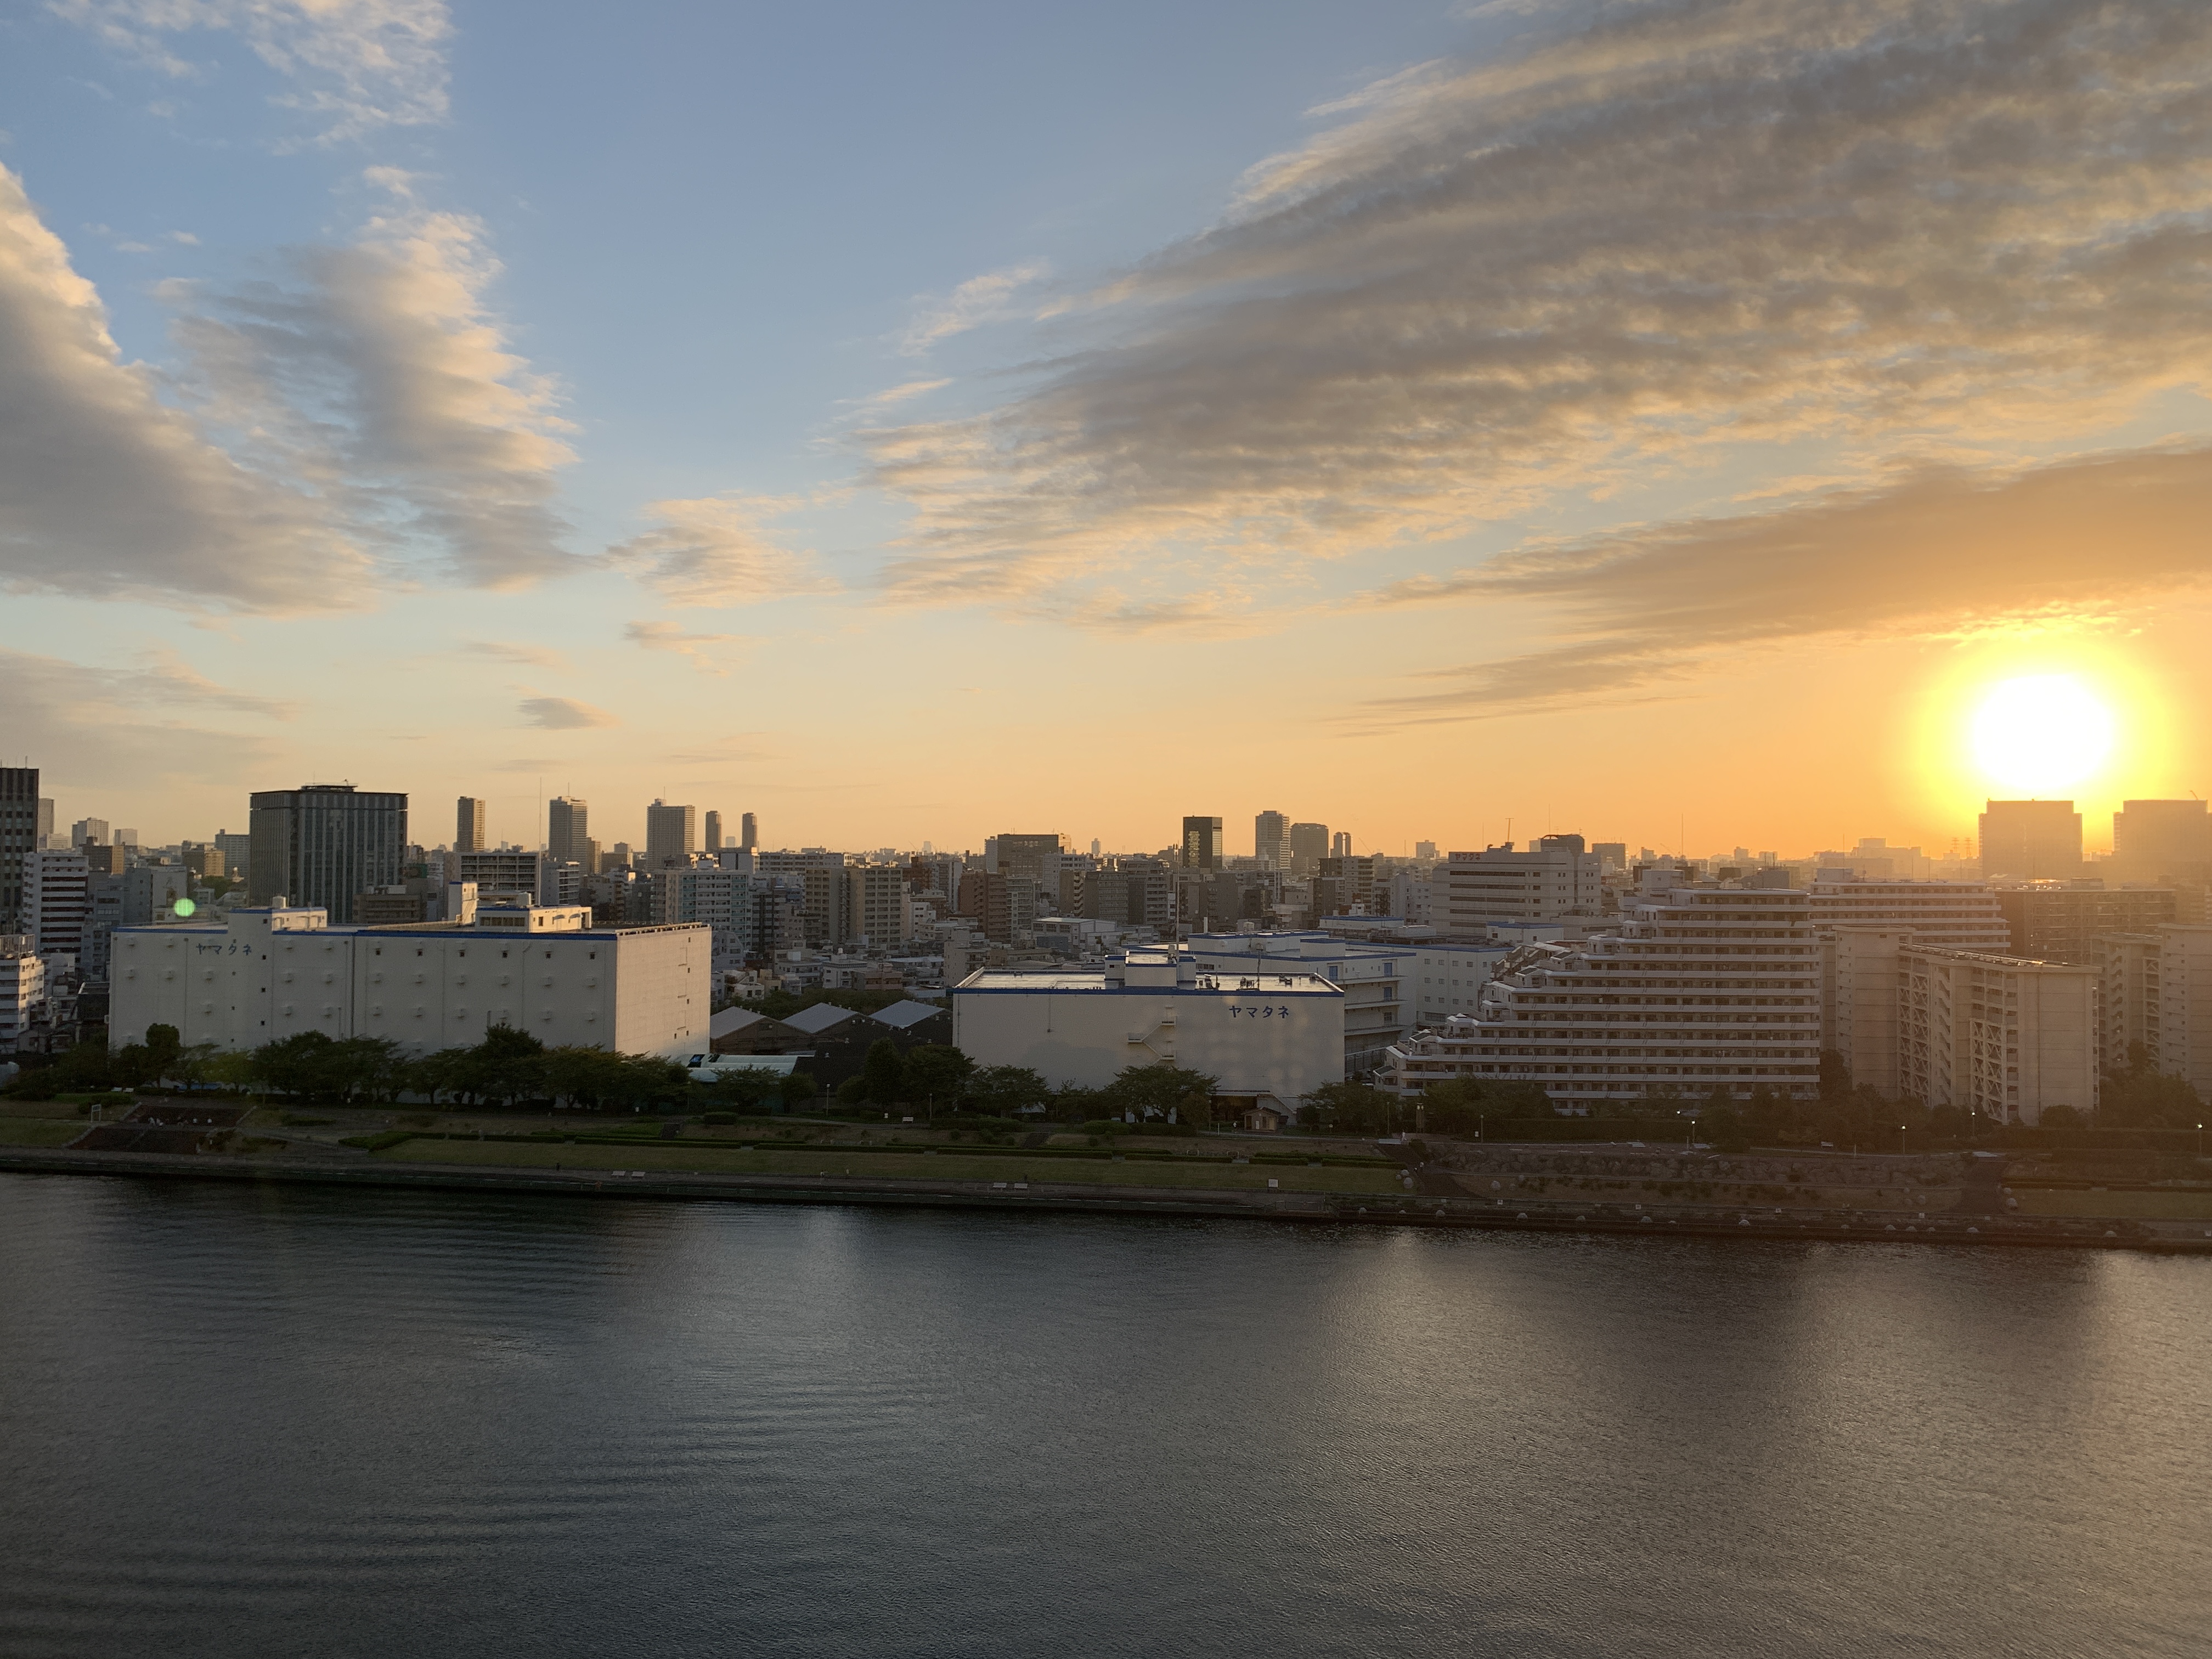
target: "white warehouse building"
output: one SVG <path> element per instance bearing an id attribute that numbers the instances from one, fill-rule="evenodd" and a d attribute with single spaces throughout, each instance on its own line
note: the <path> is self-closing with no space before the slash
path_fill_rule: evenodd
<path id="1" fill-rule="evenodd" d="M 1218 1097 L 1294 1110 L 1301 1097 L 1344 1077 L 1346 994 L 1341 987 L 1311 973 L 1206 972 L 1190 957 L 1136 951 L 1105 969 L 1032 972 L 984 969 L 969 975 L 952 991 L 953 1042 L 979 1066 L 1015 1066 L 1036 1069 L 1051 1085 L 1103 1086 L 1131 1065 L 1171 1064 L 1217 1077 Z"/>
<path id="2" fill-rule="evenodd" d="M 116 929 L 112 952 L 111 1030 L 115 1044 L 140 1041 L 151 1024 L 174 1025 L 183 1043 L 237 1051 L 313 1030 L 338 1040 L 358 1036 L 392 1038 L 410 1054 L 474 1044 L 497 1025 L 527 1032 L 549 1046 L 592 1046 L 618 1052 L 682 1056 L 706 1048 L 712 988 L 710 929 L 696 924 L 594 929 L 585 908 L 479 908 L 472 925 L 330 926 L 325 909 L 277 906 L 231 911 L 225 925 L 179 924 Z"/>

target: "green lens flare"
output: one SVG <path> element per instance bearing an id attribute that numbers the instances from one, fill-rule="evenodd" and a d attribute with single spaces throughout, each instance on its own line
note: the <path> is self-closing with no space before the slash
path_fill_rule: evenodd
<path id="1" fill-rule="evenodd" d="M 174 911 L 179 917 L 189 917 L 196 914 L 197 907 L 195 902 L 188 898 L 179 898 L 175 902 Z"/>

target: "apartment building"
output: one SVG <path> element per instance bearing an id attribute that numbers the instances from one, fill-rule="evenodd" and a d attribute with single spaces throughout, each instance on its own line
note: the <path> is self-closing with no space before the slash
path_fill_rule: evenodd
<path id="1" fill-rule="evenodd" d="M 45 968 L 31 934 L 0 934 L 0 1053 L 12 1052 L 46 998 Z"/>
<path id="2" fill-rule="evenodd" d="M 2033 1127 L 2050 1107 L 2063 1105 L 2092 1113 L 2099 1098 L 2098 968 L 1936 948 L 1907 941 L 1898 947 L 1898 1091 L 1932 1107 L 1955 1107 L 2006 1122 Z"/>
<path id="3" fill-rule="evenodd" d="M 2117 1071 L 2130 1064 L 2136 1044 L 2154 1070 L 2185 1079 L 2203 1095 L 2212 1099 L 2212 925 L 2173 922 L 2144 932 L 2108 935 L 2100 939 L 2104 957 L 2100 974 L 2102 1070 Z"/>
<path id="4" fill-rule="evenodd" d="M 83 951 L 89 898 L 89 871 L 82 848 L 40 848 L 25 855 L 23 918 L 38 954 L 53 968 L 62 957 L 74 967 Z"/>
<path id="5" fill-rule="evenodd" d="M 1920 943 L 1954 949 L 2005 953 L 2011 948 L 2011 929 L 1996 896 L 1986 882 L 1972 880 L 1869 878 L 1844 872 L 1819 871 L 1810 888 L 1812 916 L 1817 927 L 1871 923 L 1909 927 Z"/>
<path id="6" fill-rule="evenodd" d="M 2170 889 L 2110 888 L 2095 880 L 2067 883 L 2050 882 L 1999 888 L 1995 896 L 2008 927 L 2009 955 L 2099 968 L 2104 961 L 2100 935 L 2149 931 L 2177 919 L 2177 894 Z"/>
<path id="7" fill-rule="evenodd" d="M 1531 944 L 1511 953 L 1480 989 L 1477 1014 L 1452 1018 L 1393 1047 L 1386 1059 L 1385 1085 L 1410 1097 L 1431 1083 L 1461 1076 L 1536 1082 L 1559 1110 L 1587 1113 L 1627 1103 L 1662 1088 L 1694 1097 L 1722 1087 L 1741 1097 L 1762 1085 L 1802 1099 L 1818 1094 L 1820 960 L 1806 892 L 1709 884 L 1677 886 L 1631 898 L 1615 930 L 1582 941 Z"/>
<path id="8" fill-rule="evenodd" d="M 1588 850 L 1581 835 L 1545 836 L 1524 850 L 1508 842 L 1478 852 L 1452 851 L 1432 874 L 1431 915 L 1441 930 L 1460 934 L 1478 933 L 1488 926 L 1542 923 L 1572 917 L 1598 917 L 1602 907 L 1602 860 Z"/>

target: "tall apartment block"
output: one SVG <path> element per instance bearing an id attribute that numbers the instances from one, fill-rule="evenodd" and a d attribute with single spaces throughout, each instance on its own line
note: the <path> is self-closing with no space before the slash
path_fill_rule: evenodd
<path id="1" fill-rule="evenodd" d="M 2203 799 L 2129 799 L 2113 817 L 2113 867 L 2120 879 L 2152 883 L 2187 882 L 2198 884 L 2212 878 L 2212 817 Z"/>
<path id="2" fill-rule="evenodd" d="M 1291 868 L 1294 874 L 1310 875 L 1322 859 L 1330 856 L 1330 835 L 1327 824 L 1315 823 L 1294 823 L 1289 826 L 1288 834 Z"/>
<path id="3" fill-rule="evenodd" d="M 295 790 L 253 793 L 249 798 L 251 847 L 247 882 L 251 902 L 265 904 L 280 896 L 296 908 L 319 907 L 336 923 L 353 921 L 355 896 L 369 890 L 399 885 L 407 838 L 408 798 L 404 793 L 362 791 L 351 784 L 307 784 Z"/>
<path id="4" fill-rule="evenodd" d="M 2095 968 L 2103 961 L 2100 935 L 2142 932 L 2177 920 L 2177 895 L 2172 890 L 2053 884 L 1999 889 L 1995 896 L 2008 925 L 2012 956 Z"/>
<path id="5" fill-rule="evenodd" d="M 750 811 L 745 811 L 740 817 L 740 848 L 748 850 L 757 849 L 759 844 L 757 815 Z"/>
<path id="6" fill-rule="evenodd" d="M 1255 855 L 1261 860 L 1263 868 L 1286 872 L 1291 865 L 1290 823 L 1285 814 L 1269 809 L 1255 816 Z"/>
<path id="7" fill-rule="evenodd" d="M 1632 900 L 1616 931 L 1578 943 L 1528 944 L 1505 958 L 1480 992 L 1475 1017 L 1455 1017 L 1389 1048 L 1382 1075 L 1387 1085 L 1409 1097 L 1430 1084 L 1457 1077 L 1536 1082 L 1559 1109 L 1591 1114 L 1666 1089 L 1693 1101 L 1719 1088 L 1742 1098 L 1761 1085 L 1801 1100 L 1817 1095 L 1820 1040 L 1820 950 L 1813 932 L 1809 896 L 1799 890 L 1704 885 L 1676 887 Z"/>
<path id="8" fill-rule="evenodd" d="M 76 961 L 83 951 L 89 889 L 90 872 L 82 848 L 34 849 L 26 861 L 24 878 L 25 930 L 33 938 L 36 954 L 49 960 L 60 956 Z"/>
<path id="9" fill-rule="evenodd" d="M 2152 1070 L 2186 1079 L 2203 1096 L 2212 1098 L 2212 925 L 2169 922 L 2150 930 L 2108 935 L 2099 941 L 2105 953 L 2100 973 L 2103 1069 L 2114 1072 L 2131 1065 L 2136 1044 Z"/>
<path id="10" fill-rule="evenodd" d="M 657 798 L 647 809 L 647 867 L 656 870 L 690 861 L 698 849 L 696 807 L 686 805 L 669 805 Z"/>
<path id="11" fill-rule="evenodd" d="M 2071 800 L 1990 800 L 1978 820 L 1981 873 L 1985 879 L 2069 879 L 2080 876 L 2082 865 L 2082 819 Z"/>
<path id="12" fill-rule="evenodd" d="M 1218 817 L 1186 816 L 1182 822 L 1181 863 L 1184 868 L 1218 869 L 1222 866 L 1223 820 Z"/>
<path id="13" fill-rule="evenodd" d="M 3 931 L 23 913 L 24 861 L 40 842 L 40 770 L 36 768 L 0 768 L 0 931 Z"/>
<path id="14" fill-rule="evenodd" d="M 556 862 L 591 864 L 587 801 L 578 798 L 556 797 L 548 805 L 548 852 Z"/>
<path id="15" fill-rule="evenodd" d="M 723 845 L 722 819 L 720 811 L 711 810 L 703 814 L 703 849 L 711 853 L 720 851 Z"/>
<path id="16" fill-rule="evenodd" d="M 453 849 L 456 853 L 483 851 L 488 844 L 488 817 L 487 802 L 480 798 L 459 797 L 457 802 L 456 826 Z"/>

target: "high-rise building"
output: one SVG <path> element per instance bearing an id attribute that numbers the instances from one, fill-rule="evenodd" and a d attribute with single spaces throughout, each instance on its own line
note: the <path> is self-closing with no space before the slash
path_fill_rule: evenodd
<path id="1" fill-rule="evenodd" d="M 2171 889 L 2107 888 L 2094 884 L 2048 883 L 1997 890 L 1994 896 L 2008 926 L 2011 956 L 2085 966 L 2099 966 L 2105 957 L 2100 935 L 2147 932 L 2177 919 L 2177 894 Z"/>
<path id="2" fill-rule="evenodd" d="M 1008 876 L 1019 875 L 1051 882 L 1057 887 L 1057 861 L 1062 851 L 1062 837 L 1056 833 L 1003 833 L 992 839 L 995 848 L 997 873 Z"/>
<path id="3" fill-rule="evenodd" d="M 1182 818 L 1181 862 L 1183 867 L 1196 869 L 1219 869 L 1222 863 L 1222 819 L 1218 817 L 1187 816 Z"/>
<path id="4" fill-rule="evenodd" d="M 1817 1095 L 1820 1039 L 1820 958 L 1805 892 L 1703 885 L 1679 886 L 1629 900 L 1617 931 L 1580 942 L 1528 944 L 1504 959 L 1480 993 L 1475 1018 L 1455 1017 L 1390 1048 L 1383 1073 L 1388 1085 L 1410 1097 L 1431 1083 L 1457 1077 L 1536 1082 L 1559 1109 L 1598 1113 L 1664 1089 L 1694 1101 L 1719 1088 L 1741 1099 L 1761 1085 L 1797 1100 Z"/>
<path id="5" fill-rule="evenodd" d="M 1437 925 L 1452 933 L 1478 932 L 1486 927 L 1539 924 L 1601 914 L 1602 885 L 1601 861 L 1577 835 L 1543 836 L 1527 850 L 1516 850 L 1510 842 L 1478 852 L 1453 851 L 1439 870 L 1441 914 L 1435 917 Z"/>
<path id="6" fill-rule="evenodd" d="M 110 823 L 106 821 L 91 817 L 72 823 L 70 838 L 72 845 L 80 847 L 89 846 L 105 847 L 112 844 Z"/>
<path id="7" fill-rule="evenodd" d="M 1339 857 L 1352 857 L 1352 837 L 1349 832 L 1339 831 L 1331 838 L 1329 856 Z"/>
<path id="8" fill-rule="evenodd" d="M 740 815 L 740 848 L 750 850 L 757 848 L 759 842 L 757 815 L 750 811 Z"/>
<path id="9" fill-rule="evenodd" d="M 1288 834 L 1291 868 L 1294 874 L 1310 875 L 1321 860 L 1330 855 L 1330 835 L 1326 824 L 1312 823 L 1294 823 L 1289 826 Z"/>
<path id="10" fill-rule="evenodd" d="M 0 1053 L 12 1052 L 46 997 L 44 962 L 36 953 L 34 939 L 27 933 L 0 933 Z"/>
<path id="11" fill-rule="evenodd" d="M 586 799 L 556 796 L 548 805 L 548 852 L 556 862 L 589 864 L 588 807 Z"/>
<path id="12" fill-rule="evenodd" d="M 24 871 L 27 855 L 40 844 L 40 772 L 36 767 L 0 768 L 0 930 L 14 924 L 22 913 Z"/>
<path id="13" fill-rule="evenodd" d="M 2203 800 L 2191 799 L 2176 800 L 2157 799 L 2129 800 L 2112 816 L 2114 872 L 2125 879 L 2149 882 L 2184 881 L 2198 884 L 2212 878 L 2212 818 Z"/>
<path id="14" fill-rule="evenodd" d="M 1291 866 L 1290 822 L 1285 814 L 1269 809 L 1255 816 L 1255 854 L 1265 869 L 1287 871 Z"/>
<path id="15" fill-rule="evenodd" d="M 1988 800 L 1979 819 L 1979 846 L 1982 876 L 1987 879 L 2035 880 L 2074 878 L 2082 872 L 2082 820 L 2071 800 Z"/>
<path id="16" fill-rule="evenodd" d="M 559 902 L 557 871 L 561 868 L 550 856 L 523 849 L 486 849 L 456 854 L 454 881 L 474 884 L 481 894 L 528 894 L 534 903 L 552 904 Z"/>
<path id="17" fill-rule="evenodd" d="M 82 953 L 90 874 L 82 848 L 48 848 L 36 849 L 26 862 L 24 909 L 27 932 L 33 936 L 36 953 L 52 965 L 58 956 L 76 960 Z"/>
<path id="18" fill-rule="evenodd" d="M 1878 923 L 1910 928 L 1916 943 L 1957 950 L 2004 953 L 2012 949 L 2012 937 L 1997 896 L 1984 881 L 1938 879 L 1853 879 L 1843 872 L 1818 872 L 1810 890 L 1814 925 L 1826 927 L 1846 924 Z"/>
<path id="19" fill-rule="evenodd" d="M 225 874 L 234 879 L 247 878 L 251 863 L 252 841 L 250 833 L 237 833 L 218 830 L 211 844 L 222 855 Z"/>
<path id="20" fill-rule="evenodd" d="M 890 865 L 848 866 L 848 923 L 853 936 L 872 946 L 899 944 L 909 937 L 908 887 L 905 868 Z"/>
<path id="21" fill-rule="evenodd" d="M 1432 841 L 1422 840 L 1415 842 L 1413 856 L 1418 860 L 1434 861 L 1438 856 L 1437 843 Z"/>
<path id="22" fill-rule="evenodd" d="M 711 853 L 720 851 L 723 844 L 721 816 L 719 811 L 710 810 L 705 813 L 703 823 L 703 849 Z"/>
<path id="23" fill-rule="evenodd" d="M 669 805 L 656 798 L 647 811 L 647 867 L 656 870 L 689 862 L 697 849 L 696 808 L 687 805 Z"/>
<path id="24" fill-rule="evenodd" d="M 488 803 L 481 798 L 459 797 L 457 803 L 456 830 L 453 849 L 456 854 L 484 850 L 488 844 Z"/>
<path id="25" fill-rule="evenodd" d="M 2103 1067 L 2107 1073 L 2131 1066 L 2139 1058 L 2155 1072 L 2184 1079 L 2203 1097 L 2212 1097 L 2212 925 L 2176 922 L 2147 932 L 2108 935 L 2100 939 L 2106 953 L 2100 975 Z"/>
<path id="26" fill-rule="evenodd" d="M 307 784 L 294 791 L 255 792 L 249 797 L 251 848 L 248 867 L 249 898 L 258 905 L 283 896 L 293 907 L 320 907 L 334 922 L 350 923 L 356 893 L 400 884 L 407 832 L 408 798 L 404 793 L 362 792 L 351 784 Z"/>

